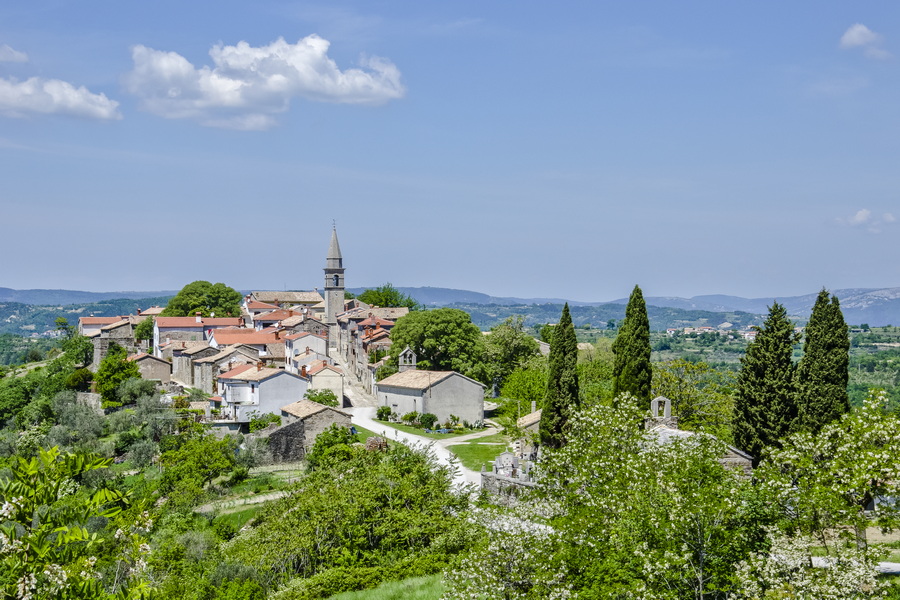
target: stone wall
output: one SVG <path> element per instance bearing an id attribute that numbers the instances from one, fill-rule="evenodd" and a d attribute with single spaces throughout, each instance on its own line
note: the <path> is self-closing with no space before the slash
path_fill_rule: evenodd
<path id="1" fill-rule="evenodd" d="M 503 506 L 511 506 L 516 504 L 520 495 L 536 487 L 535 483 L 531 481 L 524 481 L 518 478 L 507 477 L 493 472 L 481 472 L 481 478 L 482 490 L 489 494 L 493 497 L 494 501 Z"/>

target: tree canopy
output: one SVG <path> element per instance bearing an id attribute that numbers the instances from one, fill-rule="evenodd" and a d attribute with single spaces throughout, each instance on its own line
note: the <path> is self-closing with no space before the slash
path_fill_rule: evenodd
<path id="1" fill-rule="evenodd" d="M 792 361 L 792 347 L 797 338 L 784 306 L 774 302 L 770 308 L 768 317 L 758 332 L 755 340 L 749 344 L 738 376 L 734 417 L 734 438 L 738 447 L 754 456 L 757 464 L 765 447 L 776 445 L 778 441 L 793 431 L 796 424 L 797 412 L 794 378 L 795 367 Z"/>
<path id="2" fill-rule="evenodd" d="M 796 379 L 799 428 L 814 432 L 849 411 L 848 383 L 849 379 L 849 353 L 850 343 L 847 324 L 844 320 L 838 299 L 823 289 L 818 296 L 805 330 L 804 354 L 797 366 Z"/>
<path id="3" fill-rule="evenodd" d="M 621 393 L 629 393 L 649 406 L 652 376 L 650 335 L 649 334 L 649 320 L 641 289 L 636 284 L 627 303 L 625 318 L 622 322 L 612 348 L 615 355 L 614 368 L 614 396 L 618 397 Z"/>
<path id="4" fill-rule="evenodd" d="M 482 332 L 471 321 L 469 314 L 461 310 L 452 308 L 439 308 L 432 310 L 411 312 L 397 320 L 391 332 L 391 361 L 395 366 L 399 355 L 408 345 L 416 355 L 418 366 L 426 370 L 455 371 L 486 383 L 487 375 L 483 362 L 484 354 L 484 344 Z"/>
<path id="5" fill-rule="evenodd" d="M 411 310 L 417 310 L 421 308 L 421 304 L 412 297 L 401 292 L 389 282 L 384 285 L 366 290 L 357 296 L 357 299 L 369 305 L 381 307 L 407 307 Z"/>
<path id="6" fill-rule="evenodd" d="M 539 354 L 538 342 L 524 331 L 524 319 L 520 316 L 507 318 L 503 323 L 492 328 L 490 335 L 485 336 L 486 360 L 490 375 L 492 384 L 498 388 L 502 386 L 510 374 L 517 369 L 522 367 L 532 358 Z"/>
<path id="7" fill-rule="evenodd" d="M 548 361 L 547 388 L 539 429 L 540 443 L 544 447 L 557 449 L 566 444 L 567 424 L 579 405 L 579 394 L 577 364 L 577 341 L 567 302 L 563 309 L 558 325 L 554 328 Z"/>
<path id="8" fill-rule="evenodd" d="M 241 314 L 242 295 L 232 288 L 222 283 L 212 283 L 202 280 L 198 280 L 186 285 L 171 299 L 160 315 L 169 317 L 180 316 L 192 316 L 199 311 L 203 316 L 208 317 L 214 314 L 218 317 L 235 317 Z"/>

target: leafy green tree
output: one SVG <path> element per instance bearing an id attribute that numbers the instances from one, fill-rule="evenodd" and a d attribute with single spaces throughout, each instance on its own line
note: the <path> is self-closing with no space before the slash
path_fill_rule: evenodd
<path id="1" fill-rule="evenodd" d="M 216 440 L 213 435 L 202 434 L 189 434 L 184 436 L 177 447 L 165 450 L 160 457 L 160 463 L 164 466 L 163 476 L 160 485 L 160 491 L 169 495 L 170 505 L 177 509 L 191 507 L 203 497 L 205 485 L 218 476 L 228 472 L 233 468 L 235 463 L 234 447 L 230 439 Z"/>
<path id="2" fill-rule="evenodd" d="M 452 469 L 436 461 L 432 454 L 395 444 L 382 452 L 370 452 L 351 446 L 352 439 L 337 437 L 323 456 L 341 449 L 341 460 L 325 460 L 296 483 L 289 496 L 270 503 L 258 525 L 236 537 L 226 549 L 226 558 L 254 568 L 275 584 L 294 577 L 306 578 L 336 567 L 396 568 L 398 563 L 419 556 L 432 558 L 430 573 L 447 565 L 441 559 L 440 545 L 444 534 L 461 529 L 465 521 L 464 511 L 468 506 L 468 491 L 454 489 Z M 336 436 L 348 435 L 337 431 Z"/>
<path id="3" fill-rule="evenodd" d="M 703 362 L 694 363 L 680 359 L 656 363 L 653 373 L 653 395 L 669 398 L 672 402 L 673 415 L 677 416 L 680 428 L 695 431 L 702 431 L 713 435 L 729 444 L 732 440 L 731 425 L 734 403 L 735 376 L 730 371 L 718 370 Z"/>
<path id="4" fill-rule="evenodd" d="M 788 437 L 780 449 L 773 449 L 754 475 L 769 489 L 792 528 L 815 537 L 828 549 L 828 543 L 849 530 L 856 532 L 857 541 L 864 542 L 866 527 L 896 528 L 900 523 L 900 506 L 890 500 L 876 503 L 872 511 L 867 510 L 875 499 L 890 499 L 900 497 L 900 462 L 896 458 L 900 453 L 900 419 L 886 411 L 887 398 L 884 393 L 873 391 L 860 408 L 824 425 L 816 434 L 803 431 Z"/>
<path id="5" fill-rule="evenodd" d="M 141 597 L 150 588 L 136 553 L 143 541 L 139 534 L 128 540 L 132 543 L 122 549 L 123 559 L 115 566 L 116 580 L 112 582 L 104 577 L 96 560 L 106 542 L 99 535 L 88 531 L 89 521 L 98 517 L 111 518 L 119 513 L 127 497 L 120 492 L 105 488 L 80 490 L 76 482 L 92 472 L 107 468 L 112 461 L 95 455 L 63 453 L 57 448 L 39 451 L 38 456 L 29 460 L 17 456 L 11 467 L 11 476 L 0 481 L 0 520 L 0 594 L 3 598 L 124 599 Z M 131 538 L 123 531 L 121 538 Z"/>
<path id="6" fill-rule="evenodd" d="M 486 352 L 485 359 L 490 375 L 492 384 L 498 389 L 502 386 L 507 377 L 516 369 L 524 365 L 530 359 L 538 355 L 539 350 L 537 341 L 525 332 L 524 319 L 519 316 L 507 318 L 503 323 L 492 328 L 490 335 L 486 336 L 485 341 Z"/>
<path id="7" fill-rule="evenodd" d="M 121 401 L 118 394 L 118 389 L 121 384 L 129 379 L 140 378 L 140 373 L 136 363 L 127 359 L 127 351 L 117 344 L 111 342 L 107 354 L 101 362 L 94 377 L 97 384 L 97 391 L 101 394 L 101 398 L 104 408 L 121 406 Z"/>
<path id="8" fill-rule="evenodd" d="M 93 358 L 94 346 L 90 339 L 84 336 L 74 335 L 62 341 L 62 348 L 69 361 L 77 365 L 86 366 L 92 364 Z"/>
<path id="9" fill-rule="evenodd" d="M 418 366 L 423 369 L 442 371 L 454 371 L 486 383 L 487 374 L 484 362 L 484 337 L 478 327 L 472 323 L 470 315 L 462 310 L 451 308 L 439 308 L 432 310 L 411 312 L 397 320 L 391 332 L 391 347 L 390 364 L 396 367 L 399 354 L 408 346 L 416 353 Z"/>
<path id="10" fill-rule="evenodd" d="M 564 306 L 558 325 L 554 329 L 548 361 L 547 390 L 541 415 L 539 430 L 540 443 L 542 447 L 554 449 L 562 447 L 566 443 L 567 423 L 580 404 L 577 367 L 577 341 L 567 302 Z"/>
<path id="11" fill-rule="evenodd" d="M 796 374 L 797 400 L 799 427 L 815 433 L 825 424 L 838 418 L 850 409 L 848 390 L 849 374 L 849 331 L 836 296 L 830 296 L 824 288 L 818 295 L 805 331 L 804 354 L 797 366 Z"/>
<path id="12" fill-rule="evenodd" d="M 418 310 L 422 308 L 421 304 L 409 295 L 404 294 L 395 288 L 392 284 L 388 282 L 380 287 L 368 289 L 357 296 L 357 299 L 369 305 L 381 307 L 407 307 L 411 310 Z"/>
<path id="13" fill-rule="evenodd" d="M 650 336 L 649 335 L 649 321 L 645 303 L 640 287 L 636 285 L 630 296 L 625 315 L 612 348 L 615 355 L 614 370 L 614 396 L 618 397 L 621 393 L 630 393 L 649 407 L 652 377 Z"/>
<path id="14" fill-rule="evenodd" d="M 209 317 L 214 313 L 217 317 L 235 317 L 241 314 L 241 294 L 232 288 L 222 283 L 213 284 L 207 281 L 199 280 L 186 285 L 169 302 L 160 316 L 192 316 L 198 311 L 204 316 Z"/>
<path id="15" fill-rule="evenodd" d="M 754 457 L 754 464 L 758 464 L 767 447 L 775 446 L 796 428 L 797 412 L 794 376 L 795 367 L 792 361 L 792 345 L 798 341 L 784 306 L 774 302 L 762 327 L 757 329 L 756 339 L 748 345 L 737 380 L 733 426 L 734 437 L 736 445 Z"/>
<path id="16" fill-rule="evenodd" d="M 152 340 L 154 328 L 155 318 L 149 316 L 139 323 L 134 329 L 134 336 L 136 340 Z"/>
<path id="17" fill-rule="evenodd" d="M 531 359 L 523 366 L 512 372 L 505 380 L 500 390 L 500 397 L 513 402 L 509 406 L 505 401 L 501 406 L 501 411 L 515 419 L 530 413 L 532 401 L 537 408 L 542 408 L 547 390 L 547 360 L 541 356 Z"/>

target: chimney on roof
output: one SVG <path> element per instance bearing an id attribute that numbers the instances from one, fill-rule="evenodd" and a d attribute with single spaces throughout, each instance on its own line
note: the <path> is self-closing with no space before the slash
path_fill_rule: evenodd
<path id="1" fill-rule="evenodd" d="M 262 370 L 264 368 L 264 364 L 263 361 L 258 361 L 256 365 L 256 366 L 258 370 Z"/>
<path id="2" fill-rule="evenodd" d="M 139 308 L 137 308 L 137 315 L 140 316 L 142 312 L 143 311 Z"/>
<path id="3" fill-rule="evenodd" d="M 200 310 L 195 313 L 195 321 L 196 323 L 200 323 L 202 322 L 202 318 Z"/>
<path id="4" fill-rule="evenodd" d="M 306 378 L 307 376 L 307 369 L 306 365 L 302 365 L 301 367 L 300 374 L 301 377 Z"/>
<path id="5" fill-rule="evenodd" d="M 309 353 L 310 352 L 310 348 L 308 345 L 306 348 L 306 353 Z"/>

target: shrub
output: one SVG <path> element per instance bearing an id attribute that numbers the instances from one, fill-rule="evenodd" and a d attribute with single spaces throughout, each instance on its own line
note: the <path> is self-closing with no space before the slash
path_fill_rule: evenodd
<path id="1" fill-rule="evenodd" d="M 419 422 L 421 426 L 427 429 L 431 429 L 438 420 L 437 416 L 431 413 L 423 413 L 419 418 Z"/>
<path id="2" fill-rule="evenodd" d="M 342 592 L 369 589 L 376 587 L 381 583 L 384 577 L 384 571 L 377 567 L 338 567 L 323 571 L 305 579 L 294 579 L 284 588 L 271 596 L 272 600 L 315 600 L 329 597 Z"/>
<path id="3" fill-rule="evenodd" d="M 387 406 L 380 406 L 376 412 L 376 418 L 379 420 L 385 421 L 389 419 L 392 412 L 391 408 Z"/>
<path id="4" fill-rule="evenodd" d="M 252 433 L 263 429 L 274 423 L 280 426 L 281 424 L 281 416 L 271 413 L 259 414 L 255 411 L 250 413 L 249 430 Z"/>
<path id="5" fill-rule="evenodd" d="M 419 421 L 419 413 L 415 411 L 404 414 L 402 418 L 402 422 L 411 425 L 417 425 Z"/>

